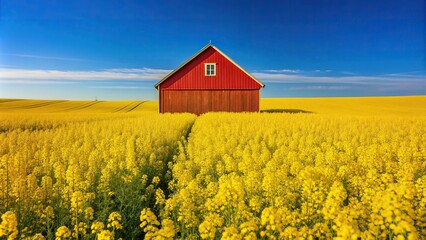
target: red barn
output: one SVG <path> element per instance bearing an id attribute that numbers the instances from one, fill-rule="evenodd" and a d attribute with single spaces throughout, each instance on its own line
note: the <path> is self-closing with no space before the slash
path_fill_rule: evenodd
<path id="1" fill-rule="evenodd" d="M 212 44 L 208 44 L 193 56 L 176 69 L 166 76 L 155 85 L 159 93 L 159 108 L 160 113 L 171 112 L 187 112 L 199 114 L 211 111 L 242 112 L 259 112 L 260 88 L 266 86 L 250 74 L 228 57 Z"/>

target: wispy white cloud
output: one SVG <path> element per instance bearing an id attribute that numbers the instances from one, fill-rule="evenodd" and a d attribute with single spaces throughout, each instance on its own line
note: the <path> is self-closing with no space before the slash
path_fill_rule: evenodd
<path id="1" fill-rule="evenodd" d="M 153 87 L 136 86 L 92 86 L 94 87 L 90 87 L 88 88 L 101 89 L 153 89 Z"/>
<path id="2" fill-rule="evenodd" d="M 72 81 L 88 81 L 111 80 L 125 80 L 136 81 L 159 80 L 172 70 L 147 68 L 135 69 L 124 68 L 122 69 L 108 69 L 93 71 L 73 71 L 51 70 L 36 70 L 30 69 L 8 68 L 0 68 L 0 80 L 25 80 L 29 81 L 42 80 L 52 80 L 59 81 L 63 80 Z"/>
<path id="3" fill-rule="evenodd" d="M 335 93 L 341 91 L 358 94 L 362 94 L 364 93 L 385 95 L 390 93 L 407 94 L 426 94 L 426 72 L 396 73 L 398 74 L 368 75 L 361 75 L 353 73 L 339 72 L 331 71 L 327 73 L 323 72 L 318 72 L 314 73 L 306 71 L 296 74 L 292 74 L 267 71 L 261 71 L 253 73 L 256 78 L 268 85 L 268 83 L 281 83 L 288 84 L 286 89 L 295 92 L 312 91 L 326 93 Z"/>
<path id="4" fill-rule="evenodd" d="M 264 70 L 263 72 L 276 73 L 298 73 L 302 72 L 301 70 L 297 69 L 279 69 L 277 70 L 272 69 L 268 70 Z"/>
<path id="5" fill-rule="evenodd" d="M 44 85 L 48 85 L 65 84 L 70 84 L 77 83 L 74 81 L 62 81 L 36 80 L 22 80 L 18 79 L 12 80 L 4 80 L 0 78 L 0 84 L 24 84 L 26 85 L 31 84 L 38 85 L 36 84 Z"/>
<path id="6" fill-rule="evenodd" d="M 325 91 L 334 90 L 348 90 L 353 88 L 349 86 L 319 86 L 313 85 L 315 86 L 311 86 L 295 87 L 291 87 L 287 89 L 292 90 L 327 90 Z"/>
<path id="7" fill-rule="evenodd" d="M 15 66 L 4 64 L 0 64 L 0 68 L 10 68 Z"/>
<path id="8" fill-rule="evenodd" d="M 329 69 L 325 70 L 317 70 L 319 69 L 313 71 L 316 73 L 329 73 L 333 71 L 331 70 L 327 70 Z"/>
<path id="9" fill-rule="evenodd" d="M 0 54 L 3 55 L 16 57 L 27 58 L 44 59 L 50 60 L 54 60 L 71 61 L 85 61 L 85 59 L 75 58 L 64 57 L 48 56 L 35 55 L 29 54 Z"/>
<path id="10" fill-rule="evenodd" d="M 135 73 L 141 73 L 166 74 L 170 73 L 172 70 L 159 69 L 147 68 L 114 68 L 112 69 L 105 69 L 105 71 L 118 72 Z"/>
<path id="11" fill-rule="evenodd" d="M 300 74 L 295 75 L 293 74 L 276 73 L 264 72 L 256 72 L 252 74 L 260 80 L 266 83 L 331 83 L 354 84 L 384 84 L 386 85 L 398 83 L 401 84 L 407 84 L 414 83 L 422 86 L 426 86 L 426 75 L 379 75 L 375 76 L 359 75 L 352 75 L 326 76 L 322 75 L 320 76 Z"/>
<path id="12" fill-rule="evenodd" d="M 342 73 L 341 71 L 341 74 L 348 75 L 358 75 L 356 73 L 347 71 L 343 71 Z"/>

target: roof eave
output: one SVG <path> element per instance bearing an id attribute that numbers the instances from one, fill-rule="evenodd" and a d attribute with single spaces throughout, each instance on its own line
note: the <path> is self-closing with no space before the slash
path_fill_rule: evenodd
<path id="1" fill-rule="evenodd" d="M 155 88 L 158 89 L 158 86 L 166 80 L 176 72 L 179 70 L 188 63 L 199 55 L 207 49 L 208 47 L 213 46 L 211 43 L 209 43 L 205 46 L 191 57 L 183 63 L 177 68 L 168 74 L 159 81 L 156 85 L 155 83 Z"/>
<path id="2" fill-rule="evenodd" d="M 221 51 L 216 47 L 212 45 L 211 46 L 220 53 L 232 63 L 245 73 L 249 76 L 255 81 L 263 88 L 265 87 L 265 84 L 264 84 L 243 68 L 224 53 Z"/>

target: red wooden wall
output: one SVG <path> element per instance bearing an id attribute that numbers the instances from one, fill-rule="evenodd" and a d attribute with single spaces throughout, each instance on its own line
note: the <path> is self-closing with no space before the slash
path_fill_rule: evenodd
<path id="1" fill-rule="evenodd" d="M 259 111 L 259 90 L 161 90 L 160 112 L 189 112 L 197 114 L 213 111 L 238 112 L 255 112 Z"/>

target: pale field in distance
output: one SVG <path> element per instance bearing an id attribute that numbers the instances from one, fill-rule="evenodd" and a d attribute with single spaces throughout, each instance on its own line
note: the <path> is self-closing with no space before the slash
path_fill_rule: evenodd
<path id="1" fill-rule="evenodd" d="M 121 113 L 134 112 L 157 111 L 158 103 L 151 101 L 79 101 L 57 100 L 34 100 L 12 99 L 0 99 L 0 112 L 17 112 L 22 113 L 26 112 L 31 113 L 99 113 Z"/>
<path id="2" fill-rule="evenodd" d="M 261 98 L 261 110 L 270 109 L 295 109 L 307 111 L 320 114 L 347 115 L 360 116 L 377 115 L 381 116 L 385 115 L 404 116 L 426 116 L 426 96 L 407 96 L 403 97 L 351 97 L 329 98 Z"/>

